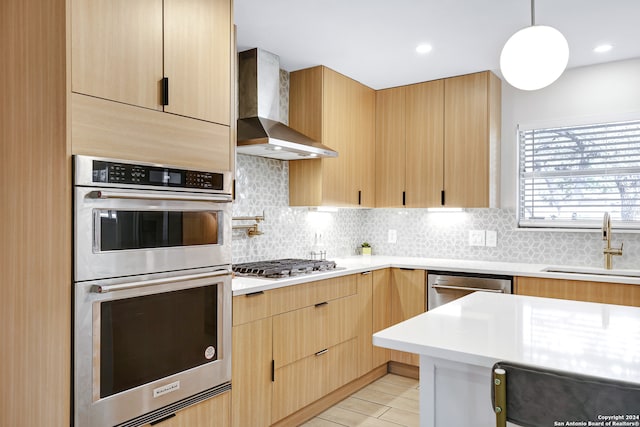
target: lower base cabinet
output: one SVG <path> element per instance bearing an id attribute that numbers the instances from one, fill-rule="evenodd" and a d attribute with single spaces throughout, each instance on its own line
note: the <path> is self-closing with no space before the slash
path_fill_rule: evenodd
<path id="1" fill-rule="evenodd" d="M 275 371 L 273 386 L 272 421 L 274 423 L 317 400 L 357 377 L 357 340 L 354 338 L 348 341 L 329 348 L 317 354 L 312 355 L 285 366 Z"/>
<path id="2" fill-rule="evenodd" d="M 272 320 L 270 316 L 262 319 L 239 325 L 233 326 L 232 345 L 232 425 L 238 427 L 265 427 L 270 425 L 272 397 Z M 237 299 L 252 298 L 246 300 L 252 302 L 261 297 L 249 297 L 241 296 Z"/>
<path id="3" fill-rule="evenodd" d="M 285 420 L 290 415 L 372 370 L 372 304 L 371 300 L 372 286 L 371 274 L 355 274 L 247 295 L 233 297 L 232 402 L 232 425 L 238 427 L 261 427 Z"/>
<path id="4" fill-rule="evenodd" d="M 161 427 L 227 427 L 231 426 L 231 416 L 230 412 L 231 400 L 231 392 L 226 392 L 177 412 L 174 417 L 165 420 L 157 424 L 155 424 Z"/>
<path id="5" fill-rule="evenodd" d="M 631 284 L 597 282 L 557 279 L 551 279 L 531 277 L 515 277 L 515 293 L 521 295 L 534 296 L 611 304 L 634 306 L 640 306 L 640 286 Z"/>
<path id="6" fill-rule="evenodd" d="M 391 312 L 391 325 L 393 325 L 425 312 L 426 308 L 426 302 L 425 291 L 426 287 L 425 276 L 425 270 L 392 268 L 390 280 Z M 390 359 L 393 361 L 415 366 L 419 366 L 419 355 L 395 350 L 390 350 Z"/>

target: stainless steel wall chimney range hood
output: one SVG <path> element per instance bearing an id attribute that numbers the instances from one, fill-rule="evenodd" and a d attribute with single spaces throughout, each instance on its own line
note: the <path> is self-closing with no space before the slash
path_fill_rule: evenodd
<path id="1" fill-rule="evenodd" d="M 280 107 L 280 77 L 279 56 L 260 49 L 252 49 L 239 53 L 238 69 L 239 79 L 239 115 L 237 131 L 237 153 L 246 154 L 285 160 L 297 160 L 324 157 L 335 157 L 339 154 L 330 148 L 285 125 L 279 121 Z"/>

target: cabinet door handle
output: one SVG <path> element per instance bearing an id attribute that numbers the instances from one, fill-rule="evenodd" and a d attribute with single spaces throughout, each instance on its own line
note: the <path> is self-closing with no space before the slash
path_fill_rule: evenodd
<path id="1" fill-rule="evenodd" d="M 406 191 L 403 191 L 402 196 L 402 205 L 405 206 L 406 206 Z"/>
<path id="2" fill-rule="evenodd" d="M 445 204 L 445 192 L 443 189 L 441 192 L 441 205 L 444 206 Z"/>
<path id="3" fill-rule="evenodd" d="M 364 271 L 366 272 L 362 272 L 361 275 L 367 275 L 372 274 L 372 271 Z"/>
<path id="4" fill-rule="evenodd" d="M 149 424 L 153 426 L 165 421 L 172 418 L 176 416 L 175 412 L 171 414 L 157 420 L 150 422 Z"/>
<path id="5" fill-rule="evenodd" d="M 167 105 L 169 104 L 169 82 L 168 77 L 163 77 L 162 80 L 162 105 L 166 106 Z"/>
<path id="6" fill-rule="evenodd" d="M 476 291 L 485 292 L 500 293 L 504 293 L 504 290 L 500 289 L 478 288 L 479 287 L 456 286 L 441 285 L 436 283 L 432 285 L 432 289 L 457 290 L 474 292 Z"/>
<path id="7" fill-rule="evenodd" d="M 324 302 L 323 302 L 315 304 L 316 309 L 317 308 L 323 306 L 328 305 L 328 302 L 326 301 Z"/>
<path id="8" fill-rule="evenodd" d="M 264 293 L 264 291 L 256 291 L 258 292 L 254 292 L 246 294 L 244 295 L 247 297 L 251 297 L 261 295 L 265 294 Z"/>
<path id="9" fill-rule="evenodd" d="M 328 352 L 328 349 L 324 349 L 320 351 L 319 350 L 316 354 L 315 352 L 315 356 L 319 356 L 324 354 Z"/>
<path id="10" fill-rule="evenodd" d="M 358 192 L 358 205 L 359 205 L 363 204 L 361 202 L 362 191 L 360 189 Z"/>

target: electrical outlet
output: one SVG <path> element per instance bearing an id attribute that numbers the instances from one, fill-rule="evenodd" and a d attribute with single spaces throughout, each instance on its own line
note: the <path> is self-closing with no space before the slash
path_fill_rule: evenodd
<path id="1" fill-rule="evenodd" d="M 485 246 L 485 231 L 483 230 L 470 230 L 469 233 L 469 246 Z"/>
<path id="2" fill-rule="evenodd" d="M 486 230 L 485 235 L 485 243 L 487 247 L 496 247 L 497 245 L 497 232 L 494 230 Z"/>
<path id="3" fill-rule="evenodd" d="M 388 243 L 394 244 L 397 243 L 397 230 L 393 229 L 389 229 L 391 230 L 388 230 Z"/>

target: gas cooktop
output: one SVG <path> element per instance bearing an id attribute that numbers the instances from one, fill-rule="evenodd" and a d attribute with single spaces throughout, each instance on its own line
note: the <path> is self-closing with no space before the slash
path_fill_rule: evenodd
<path id="1" fill-rule="evenodd" d="M 273 260 L 234 264 L 233 269 L 234 273 L 239 276 L 252 276 L 266 278 L 283 278 L 308 274 L 316 272 L 331 270 L 336 268 L 336 262 L 327 260 L 297 259 L 280 259 Z"/>

